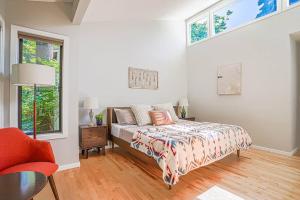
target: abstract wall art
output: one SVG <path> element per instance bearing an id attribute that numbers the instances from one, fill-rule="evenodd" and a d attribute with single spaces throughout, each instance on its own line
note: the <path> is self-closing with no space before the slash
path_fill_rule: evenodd
<path id="1" fill-rule="evenodd" d="M 154 90 L 158 89 L 158 71 L 154 71 L 142 69 L 135 68 L 129 67 L 128 70 L 128 82 L 129 88 L 136 89 L 149 89 Z"/>
<path id="2" fill-rule="evenodd" d="M 237 63 L 235 64 L 226 65 L 220 66 L 218 68 L 218 74 L 217 78 L 218 82 L 217 85 L 218 89 L 218 95 L 240 95 L 241 93 L 241 81 L 242 65 L 241 63 Z"/>

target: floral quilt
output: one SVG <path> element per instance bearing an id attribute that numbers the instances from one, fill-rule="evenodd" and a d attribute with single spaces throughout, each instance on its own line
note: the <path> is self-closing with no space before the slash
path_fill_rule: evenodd
<path id="1" fill-rule="evenodd" d="M 155 159 L 163 172 L 163 179 L 166 184 L 170 185 L 174 185 L 179 181 L 179 177 L 197 168 L 204 166 L 221 159 L 237 150 L 242 150 L 247 149 L 251 146 L 252 141 L 249 135 L 242 127 L 231 125 L 203 122 L 204 123 L 181 120 L 175 124 L 163 126 L 150 126 L 140 127 L 135 130 L 131 144 L 131 147 L 142 152 Z"/>

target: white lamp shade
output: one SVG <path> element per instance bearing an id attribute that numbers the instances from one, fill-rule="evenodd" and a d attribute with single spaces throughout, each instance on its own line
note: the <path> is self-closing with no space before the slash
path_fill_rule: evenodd
<path id="1" fill-rule="evenodd" d="M 83 103 L 83 107 L 86 109 L 98 109 L 98 99 L 94 97 L 88 97 L 90 98 L 86 98 Z"/>
<path id="2" fill-rule="evenodd" d="M 55 84 L 55 68 L 44 65 L 34 64 L 15 64 L 13 65 L 12 66 L 12 75 L 11 80 L 12 84 L 20 86 L 31 86 L 36 85 L 41 87 L 50 86 L 54 86 Z"/>
<path id="3" fill-rule="evenodd" d="M 187 98 L 183 98 L 179 100 L 179 106 L 189 106 L 188 101 L 188 99 Z"/>

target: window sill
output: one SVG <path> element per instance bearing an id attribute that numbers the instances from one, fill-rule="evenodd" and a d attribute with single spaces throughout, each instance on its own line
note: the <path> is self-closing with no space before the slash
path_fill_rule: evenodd
<path id="1" fill-rule="evenodd" d="M 51 140 L 62 139 L 67 138 L 67 135 L 62 133 L 50 133 L 48 134 L 38 134 L 37 136 L 37 140 Z M 33 135 L 28 136 L 31 138 L 33 138 Z"/>

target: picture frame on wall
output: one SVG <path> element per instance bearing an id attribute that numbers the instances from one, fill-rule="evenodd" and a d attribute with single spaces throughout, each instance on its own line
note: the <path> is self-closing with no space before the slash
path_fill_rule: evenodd
<path id="1" fill-rule="evenodd" d="M 144 89 L 157 90 L 158 88 L 158 71 L 154 71 L 150 70 L 136 68 L 130 67 L 128 69 L 128 84 L 129 88 L 134 89 Z"/>
<path id="2" fill-rule="evenodd" d="M 241 79 L 242 73 L 242 63 L 234 63 L 236 64 L 224 65 L 218 67 L 217 85 L 217 89 L 218 95 L 240 95 L 241 93 L 241 83 L 242 77 Z"/>

